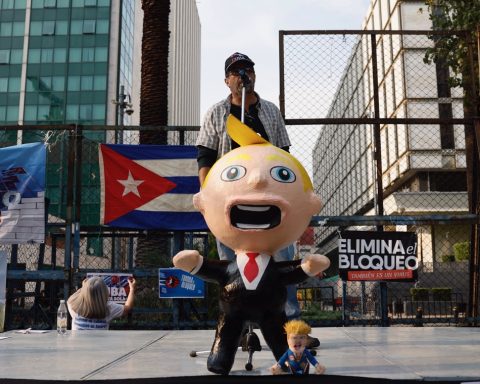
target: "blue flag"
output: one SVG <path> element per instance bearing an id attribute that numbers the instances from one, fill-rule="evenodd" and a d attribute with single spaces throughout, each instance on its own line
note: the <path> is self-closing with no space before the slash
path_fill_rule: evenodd
<path id="1" fill-rule="evenodd" d="M 0 243 L 7 243 L 16 244 L 30 242 L 44 243 L 45 233 L 45 185 L 46 151 L 44 143 L 31 143 L 8 147 L 0 148 Z"/>
<path id="2" fill-rule="evenodd" d="M 99 155 L 101 179 L 101 223 L 109 226 L 126 228 L 145 229 L 180 230 L 187 231 L 208 230 L 202 215 L 193 207 L 193 196 L 200 189 L 196 159 L 197 155 L 197 148 L 193 146 L 129 145 L 114 145 L 100 144 Z"/>

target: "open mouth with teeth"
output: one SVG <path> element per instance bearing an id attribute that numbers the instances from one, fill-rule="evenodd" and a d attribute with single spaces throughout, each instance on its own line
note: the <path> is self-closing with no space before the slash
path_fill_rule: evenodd
<path id="1" fill-rule="evenodd" d="M 279 225 L 281 221 L 281 211 L 277 206 L 269 205 L 246 205 L 241 204 L 232 206 L 230 213 L 230 220 L 232 225 L 237 228 L 247 230 L 264 230 L 273 228 Z"/>

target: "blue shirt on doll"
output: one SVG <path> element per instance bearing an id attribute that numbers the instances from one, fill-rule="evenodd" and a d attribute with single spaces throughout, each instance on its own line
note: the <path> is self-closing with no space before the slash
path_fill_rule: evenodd
<path id="1" fill-rule="evenodd" d="M 309 370 L 309 363 L 315 366 L 319 363 L 306 348 L 298 361 L 295 357 L 294 352 L 288 349 L 278 362 L 279 366 L 284 366 L 287 362 L 292 374 L 299 375 L 308 374 Z"/>

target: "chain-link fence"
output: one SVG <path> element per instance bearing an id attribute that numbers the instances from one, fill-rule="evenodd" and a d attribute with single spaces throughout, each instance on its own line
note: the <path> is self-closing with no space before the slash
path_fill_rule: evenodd
<path id="1" fill-rule="evenodd" d="M 478 315 L 478 255 L 470 256 L 472 233 L 478 223 L 477 212 L 469 212 L 468 181 L 476 171 L 467 167 L 466 135 L 471 134 L 474 121 L 464 116 L 464 99 L 462 89 L 448 87 L 449 69 L 441 60 L 429 65 L 424 59 L 436 39 L 446 33 L 427 31 L 280 31 L 281 106 L 293 145 L 291 151 L 306 165 L 324 205 L 310 239 L 300 239 L 305 252 L 316 251 L 330 256 L 332 264 L 325 278 L 310 280 L 300 291 L 310 319 L 321 323 L 325 319 L 356 324 L 457 324 L 473 313 Z M 343 281 L 338 276 L 338 240 L 344 230 L 413 232 L 417 235 L 418 277 L 417 282 Z M 334 318 L 327 311 L 341 308 Z M 474 159 L 472 167 L 478 167 L 478 159 Z"/>
<path id="2" fill-rule="evenodd" d="M 457 90 L 450 90 L 445 84 L 449 71 L 440 64 L 426 65 L 423 60 L 426 48 L 433 44 L 424 32 L 337 32 L 293 31 L 280 34 L 281 106 L 292 143 L 291 152 L 303 163 L 313 179 L 315 190 L 323 200 L 324 207 L 297 244 L 298 258 L 316 251 L 330 256 L 332 266 L 324 275 L 310 279 L 298 288 L 298 297 L 303 308 L 303 317 L 314 325 L 407 324 L 414 325 L 433 324 L 438 325 L 471 324 L 479 319 L 471 317 L 478 312 L 478 253 L 471 244 L 473 230 L 478 224 L 478 215 L 469 208 L 471 197 L 467 186 L 479 161 L 468 168 L 466 139 L 472 120 L 464 117 L 462 94 Z M 69 296 L 88 272 L 131 272 L 139 279 L 135 312 L 128 319 L 113 323 L 112 328 L 136 328 L 209 327 L 216 321 L 217 286 L 208 284 L 206 299 L 160 300 L 158 296 L 158 267 L 171 267 L 171 256 L 180 248 L 195 248 L 205 255 L 216 258 L 214 241 L 205 233 L 178 233 L 151 231 L 130 231 L 100 226 L 100 176 L 97 144 L 107 142 L 138 144 L 141 131 L 155 128 L 87 126 L 21 126 L 0 128 L 0 147 L 14 145 L 18 142 L 43 141 L 47 143 L 47 232 L 45 245 L 0 245 L 8 253 L 7 327 L 52 327 L 59 298 Z M 345 230 L 413 232 L 417 235 L 418 276 L 416 282 L 344 281 L 339 277 L 338 239 Z M 169 144 L 190 143 L 199 127 L 156 127 L 168 131 Z"/>
<path id="3" fill-rule="evenodd" d="M 55 317 L 59 299 L 68 297 L 81 283 L 88 272 L 133 273 L 137 280 L 137 286 L 135 310 L 127 320 L 115 322 L 112 327 L 154 328 L 193 327 L 212 326 L 216 311 L 214 288 L 207 288 L 207 299 L 183 300 L 159 299 L 158 276 L 160 267 L 171 267 L 172 254 L 182 246 L 198 250 L 205 255 L 209 254 L 208 233 L 180 233 L 118 229 L 100 225 L 100 181 L 99 144 L 114 140 L 129 144 L 139 144 L 139 131 L 168 130 L 169 140 L 179 144 L 191 141 L 199 127 L 159 127 L 141 128 L 119 131 L 118 127 L 94 126 L 51 126 L 45 127 L 23 126 L 21 131 L 16 127 L 4 127 L 0 148 L 15 145 L 22 133 L 23 140 L 45 142 L 47 146 L 46 197 L 47 216 L 45 244 L 0 244 L 0 250 L 7 251 L 8 263 L 6 329 L 36 326 L 49 328 L 55 325 Z"/>

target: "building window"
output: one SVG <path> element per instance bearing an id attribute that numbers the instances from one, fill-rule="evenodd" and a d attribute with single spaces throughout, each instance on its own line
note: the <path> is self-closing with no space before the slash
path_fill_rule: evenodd
<path id="1" fill-rule="evenodd" d="M 15 22 L 13 23 L 12 32 L 12 36 L 24 36 L 25 26 L 24 22 Z"/>
<path id="2" fill-rule="evenodd" d="M 46 21 L 43 23 L 42 30 L 42 35 L 54 35 L 55 33 L 55 22 L 53 21 Z"/>
<path id="3" fill-rule="evenodd" d="M 44 7 L 47 8 L 55 8 L 56 6 L 56 0 L 44 0 Z"/>
<path id="4" fill-rule="evenodd" d="M 95 0 L 85 0 L 85 7 L 96 7 L 97 3 L 97 1 Z"/>
<path id="5" fill-rule="evenodd" d="M 0 92 L 2 93 L 6 93 L 8 89 L 8 78 L 0 78 Z"/>
<path id="6" fill-rule="evenodd" d="M 105 119 L 105 105 L 101 104 L 96 104 L 94 105 L 93 106 L 93 120 L 101 120 Z"/>
<path id="7" fill-rule="evenodd" d="M 93 76 L 82 76 L 81 79 L 81 90 L 84 91 L 93 90 Z"/>
<path id="8" fill-rule="evenodd" d="M 4 37 L 8 37 L 12 35 L 12 23 L 8 22 L 2 22 L 0 26 L 0 36 Z"/>
<path id="9" fill-rule="evenodd" d="M 14 9 L 14 0 L 3 0 L 1 8 L 4 9 Z"/>
<path id="10" fill-rule="evenodd" d="M 79 114 L 80 120 L 86 121 L 84 120 L 92 120 L 92 106 L 90 105 L 80 105 L 80 112 Z"/>
<path id="11" fill-rule="evenodd" d="M 37 119 L 37 106 L 35 105 L 27 105 L 29 106 L 25 106 L 24 119 L 24 120 L 29 121 L 36 121 Z"/>
<path id="12" fill-rule="evenodd" d="M 40 55 L 42 51 L 41 49 L 30 49 L 28 52 L 28 62 L 31 63 L 40 63 Z"/>
<path id="13" fill-rule="evenodd" d="M 96 47 L 95 50 L 95 61 L 98 62 L 106 62 L 108 59 L 108 48 L 104 47 Z"/>
<path id="14" fill-rule="evenodd" d="M 5 64 L 9 64 L 9 60 L 10 52 L 9 50 L 0 50 L 0 65 Z"/>
<path id="15" fill-rule="evenodd" d="M 84 20 L 83 25 L 83 31 L 82 29 L 83 34 L 95 34 L 95 20 Z"/>
<path id="16" fill-rule="evenodd" d="M 94 58 L 95 48 L 91 47 L 92 48 L 83 48 L 82 51 L 82 61 L 85 62 L 93 62 L 94 60 Z"/>
<path id="17" fill-rule="evenodd" d="M 23 55 L 23 51 L 20 49 L 12 49 L 11 51 L 10 60 L 10 64 L 21 64 L 22 62 Z"/>
<path id="18" fill-rule="evenodd" d="M 63 91 L 65 86 L 65 78 L 62 76 L 53 76 L 52 79 L 52 90 L 55 91 Z"/>
<path id="19" fill-rule="evenodd" d="M 109 21 L 107 20 L 98 20 L 97 22 L 96 29 L 96 33 L 99 34 L 108 34 L 109 30 Z"/>
<path id="20" fill-rule="evenodd" d="M 70 48 L 69 55 L 69 62 L 73 63 L 77 63 L 81 62 L 82 49 L 80 48 Z"/>
<path id="21" fill-rule="evenodd" d="M 20 78 L 15 77 L 11 77 L 10 79 L 9 77 L 8 91 L 11 92 L 19 92 L 20 90 Z"/>
<path id="22" fill-rule="evenodd" d="M 66 61 L 66 57 L 67 53 L 66 52 L 66 48 L 56 48 L 54 51 L 54 63 L 65 63 Z"/>
<path id="23" fill-rule="evenodd" d="M 106 90 L 106 86 L 107 80 L 106 76 L 94 76 L 94 88 L 92 88 L 96 91 L 101 91 Z"/>
<path id="24" fill-rule="evenodd" d="M 76 121 L 78 120 L 79 106 L 80 105 L 67 105 L 66 115 L 67 121 Z"/>
<path id="25" fill-rule="evenodd" d="M 68 79 L 68 91 L 79 91 L 80 89 L 80 76 L 69 76 Z"/>
<path id="26" fill-rule="evenodd" d="M 53 49 L 42 49 L 41 54 L 41 62 L 44 63 L 52 63 L 53 59 Z"/>
<path id="27" fill-rule="evenodd" d="M 19 107 L 17 106 L 9 106 L 7 107 L 6 108 L 6 121 L 9 122 L 14 122 L 18 121 L 18 113 Z"/>

